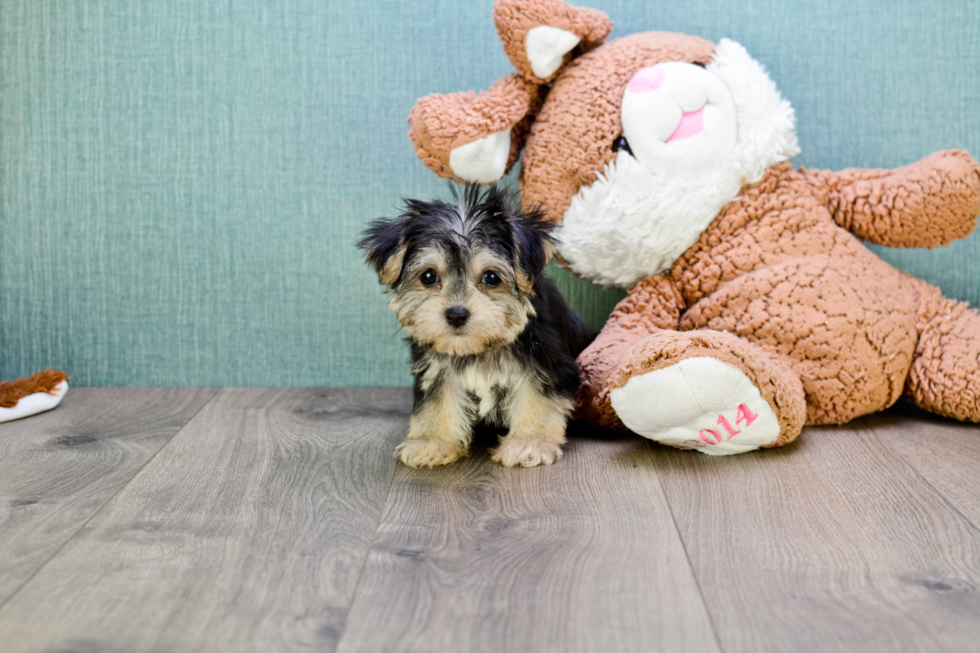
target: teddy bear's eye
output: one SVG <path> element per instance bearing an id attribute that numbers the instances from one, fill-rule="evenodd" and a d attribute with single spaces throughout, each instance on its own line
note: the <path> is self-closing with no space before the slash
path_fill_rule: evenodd
<path id="1" fill-rule="evenodd" d="M 628 142 L 625 137 L 625 136 L 621 135 L 614 140 L 612 147 L 612 152 L 618 152 L 621 150 L 625 150 L 629 155 L 633 156 L 631 149 Z"/>

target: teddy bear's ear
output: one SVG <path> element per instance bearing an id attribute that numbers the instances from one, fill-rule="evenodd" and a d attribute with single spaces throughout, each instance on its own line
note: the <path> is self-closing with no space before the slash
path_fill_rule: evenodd
<path id="1" fill-rule="evenodd" d="M 541 96 L 539 86 L 517 75 L 511 75 L 497 81 L 488 91 L 482 93 L 464 92 L 446 95 L 432 94 L 417 101 L 408 118 L 409 134 L 418 156 L 427 167 L 441 177 L 464 182 L 487 184 L 497 181 L 516 163 L 534 115 L 539 107 Z"/>
<path id="2" fill-rule="evenodd" d="M 589 50 L 602 43 L 613 27 L 605 13 L 594 9 L 573 7 L 560 0 L 497 0 L 494 6 L 494 22 L 506 53 L 514 67 L 527 79 L 539 84 L 547 83 L 554 79 L 560 69 L 575 55 Z"/>

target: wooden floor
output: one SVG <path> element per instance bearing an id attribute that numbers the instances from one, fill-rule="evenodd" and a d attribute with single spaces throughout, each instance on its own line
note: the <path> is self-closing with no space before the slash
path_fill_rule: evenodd
<path id="1" fill-rule="evenodd" d="M 407 390 L 377 389 L 74 389 L 52 413 L 0 426 L 0 650 L 8 653 L 365 651 L 669 651 L 980 651 L 980 429 L 901 409 L 838 428 L 808 429 L 796 444 L 773 450 L 720 459 L 658 446 L 638 438 L 578 432 L 560 463 L 549 468 L 505 469 L 491 463 L 485 451 L 444 469 L 419 471 L 396 465 L 391 452 L 406 430 L 411 398 Z"/>

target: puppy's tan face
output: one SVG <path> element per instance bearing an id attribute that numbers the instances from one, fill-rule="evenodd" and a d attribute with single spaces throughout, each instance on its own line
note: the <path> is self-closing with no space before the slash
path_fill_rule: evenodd
<path id="1" fill-rule="evenodd" d="M 406 261 L 397 285 L 388 289 L 391 296 L 389 308 L 395 312 L 398 320 L 412 339 L 440 353 L 458 356 L 478 354 L 509 344 L 522 332 L 533 313 L 532 305 L 520 286 L 527 282 L 506 260 L 489 249 L 477 248 L 450 253 L 438 246 L 428 246 L 416 252 Z"/>

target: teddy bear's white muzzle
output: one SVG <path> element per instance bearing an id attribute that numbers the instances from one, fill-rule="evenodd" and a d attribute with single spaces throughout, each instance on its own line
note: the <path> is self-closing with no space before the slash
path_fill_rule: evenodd
<path id="1" fill-rule="evenodd" d="M 623 96 L 621 119 L 625 137 L 635 158 L 654 174 L 672 177 L 678 174 L 695 174 L 728 163 L 737 141 L 737 115 L 731 93 L 722 80 L 704 68 L 690 63 L 670 62 L 642 69 L 633 76 Z"/>

